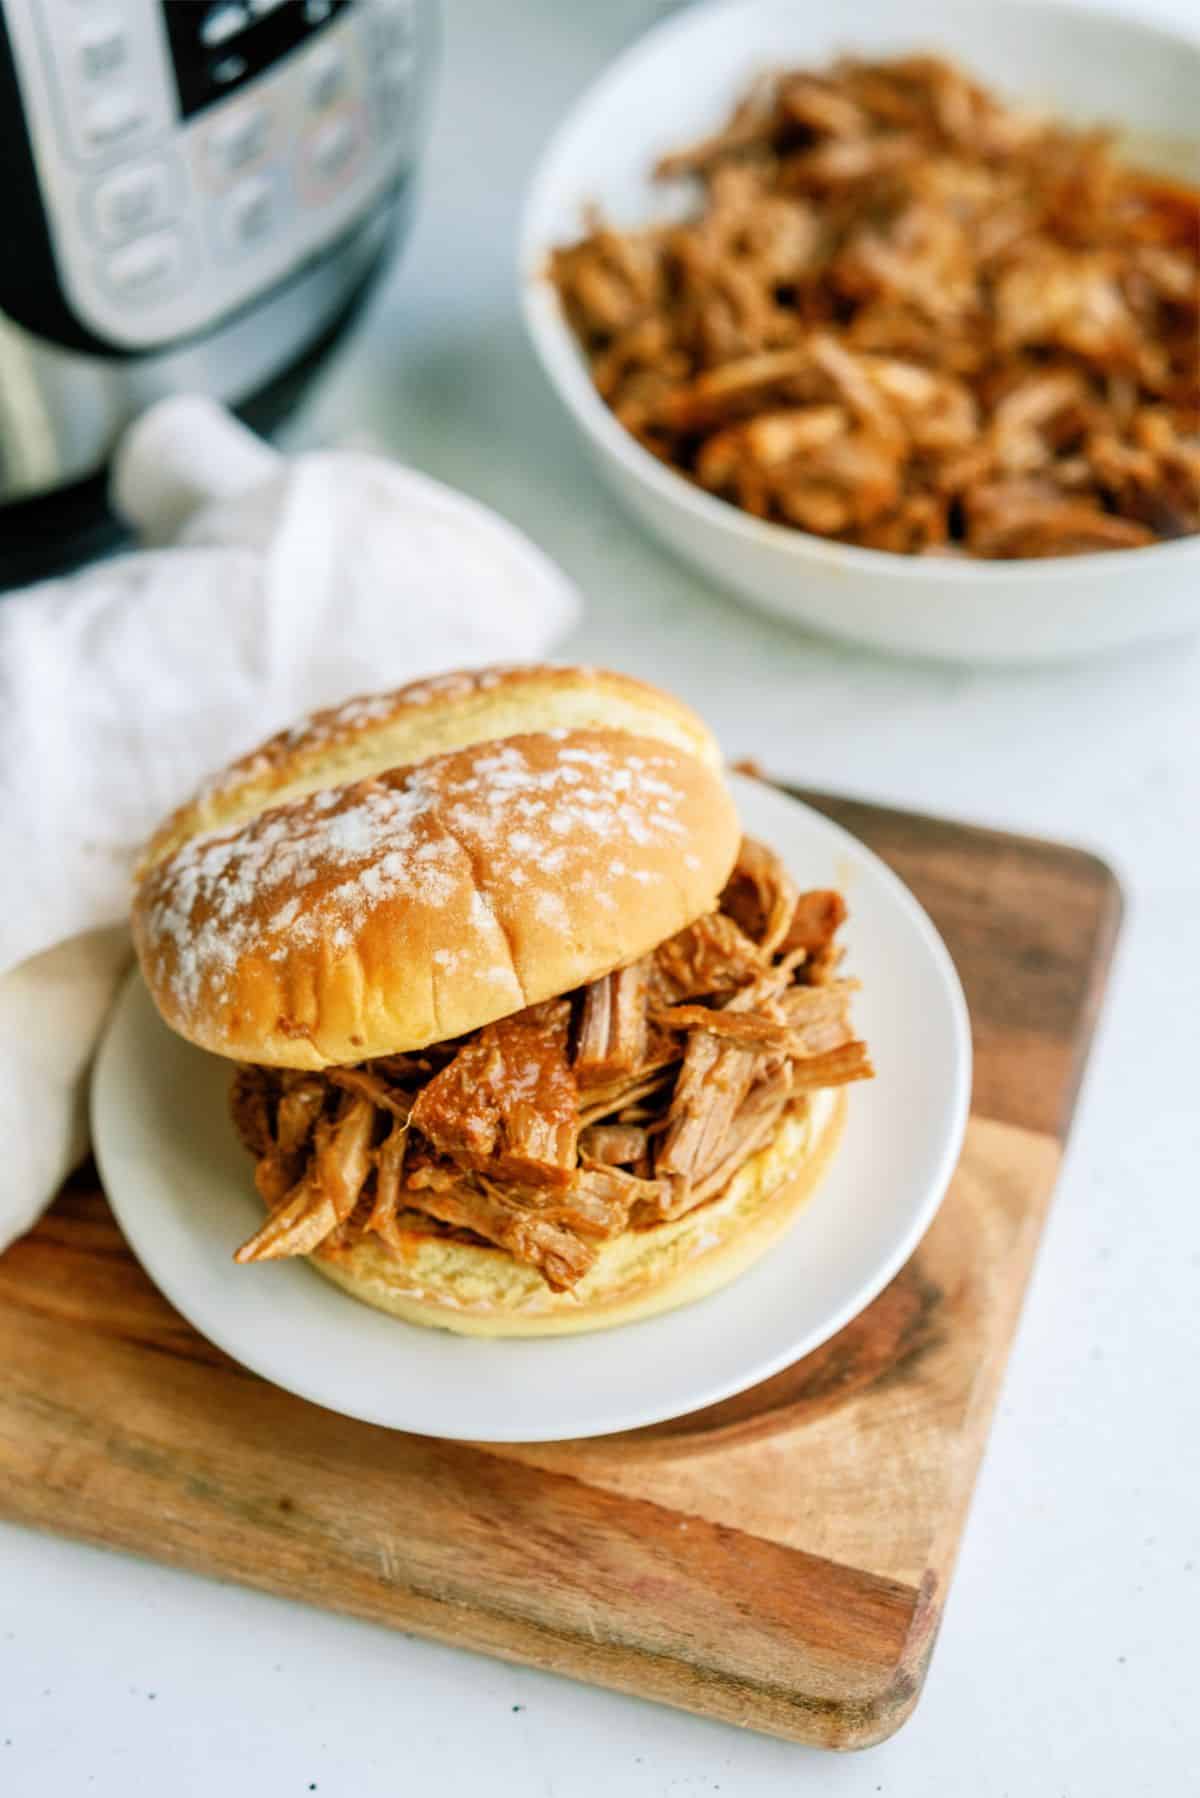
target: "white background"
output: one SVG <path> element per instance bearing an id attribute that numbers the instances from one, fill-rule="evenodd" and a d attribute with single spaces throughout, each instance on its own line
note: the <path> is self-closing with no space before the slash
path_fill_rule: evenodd
<path id="1" fill-rule="evenodd" d="M 842 1760 L 16 1528 L 0 1527 L 0 1793 L 9 1798 L 337 1795 L 341 1798 L 486 1789 L 490 1798 L 796 1793 L 935 1798 L 1175 1798 L 1200 1789 L 1200 1399 L 1196 1389 L 1200 1324 L 1200 658 L 1193 643 L 1073 671 L 978 675 L 854 654 L 784 630 L 734 606 L 644 541 L 598 486 L 522 343 L 513 294 L 513 244 L 521 184 L 545 132 L 598 67 L 652 16 L 647 0 L 450 0 L 438 115 L 420 224 L 408 253 L 294 437 L 373 441 L 496 505 L 562 561 L 590 597 L 589 621 L 567 650 L 667 681 L 708 714 L 730 752 L 814 785 L 1079 841 L 1108 855 L 1128 884 L 1128 926 L 1074 1137 L 1001 1401 L 933 1667 L 916 1716 L 890 1745 Z"/>

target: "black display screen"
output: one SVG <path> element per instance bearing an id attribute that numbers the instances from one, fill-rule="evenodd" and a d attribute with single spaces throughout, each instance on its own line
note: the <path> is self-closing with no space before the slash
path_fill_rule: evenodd
<path id="1" fill-rule="evenodd" d="M 191 116 L 238 89 L 319 32 L 350 5 L 353 0 L 208 0 L 161 0 L 183 116 Z"/>

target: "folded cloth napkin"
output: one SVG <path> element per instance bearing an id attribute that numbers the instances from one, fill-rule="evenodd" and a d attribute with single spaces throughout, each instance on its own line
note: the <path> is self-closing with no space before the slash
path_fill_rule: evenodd
<path id="1" fill-rule="evenodd" d="M 416 472 L 350 449 L 282 458 L 210 401 L 188 395 L 162 402 L 131 427 L 114 461 L 114 502 L 149 547 L 0 601 L 0 1248 L 31 1224 L 86 1148 L 85 1083 L 90 1059 L 130 954 L 126 925 L 131 861 L 153 826 L 207 774 L 309 708 L 451 667 L 541 657 L 577 618 L 580 603 L 572 584 L 527 539 L 489 510 Z"/>

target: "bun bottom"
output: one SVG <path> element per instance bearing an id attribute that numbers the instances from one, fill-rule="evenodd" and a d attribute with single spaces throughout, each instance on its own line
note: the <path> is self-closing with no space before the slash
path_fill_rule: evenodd
<path id="1" fill-rule="evenodd" d="M 786 1231 L 822 1176 L 840 1136 L 846 1103 L 842 1090 L 819 1091 L 783 1121 L 774 1139 L 741 1167 L 720 1196 L 682 1218 L 641 1231 L 630 1231 L 604 1244 L 588 1274 L 569 1292 L 553 1293 L 537 1272 L 496 1248 L 412 1233 L 397 1250 L 369 1236 L 348 1250 L 315 1253 L 308 1258 L 317 1271 L 357 1299 L 408 1322 L 475 1336 L 527 1337 L 561 1335 L 603 1329 L 645 1318 L 708 1296 L 740 1275 Z"/>

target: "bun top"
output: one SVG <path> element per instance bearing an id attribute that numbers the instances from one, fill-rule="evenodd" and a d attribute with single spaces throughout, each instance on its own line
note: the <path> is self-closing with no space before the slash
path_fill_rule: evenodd
<path id="1" fill-rule="evenodd" d="M 589 667 L 492 666 L 434 676 L 382 694 L 361 696 L 312 714 L 279 733 L 214 776 L 158 829 L 140 860 L 138 876 L 189 837 L 248 819 L 268 806 L 343 782 L 409 765 L 436 754 L 519 733 L 560 728 L 595 728 L 624 731 L 674 744 L 717 770 L 723 765 L 719 748 L 708 726 L 695 712 L 671 695 L 628 676 Z"/>
<path id="2" fill-rule="evenodd" d="M 310 1069 L 421 1048 L 576 987 L 646 952 L 714 906 L 734 862 L 741 830 L 706 726 L 680 703 L 638 682 L 589 670 L 538 668 L 448 676 L 316 715 L 235 764 L 162 826 L 144 856 L 134 903 L 134 938 L 150 991 L 168 1024 L 208 1050 L 243 1060 Z"/>

